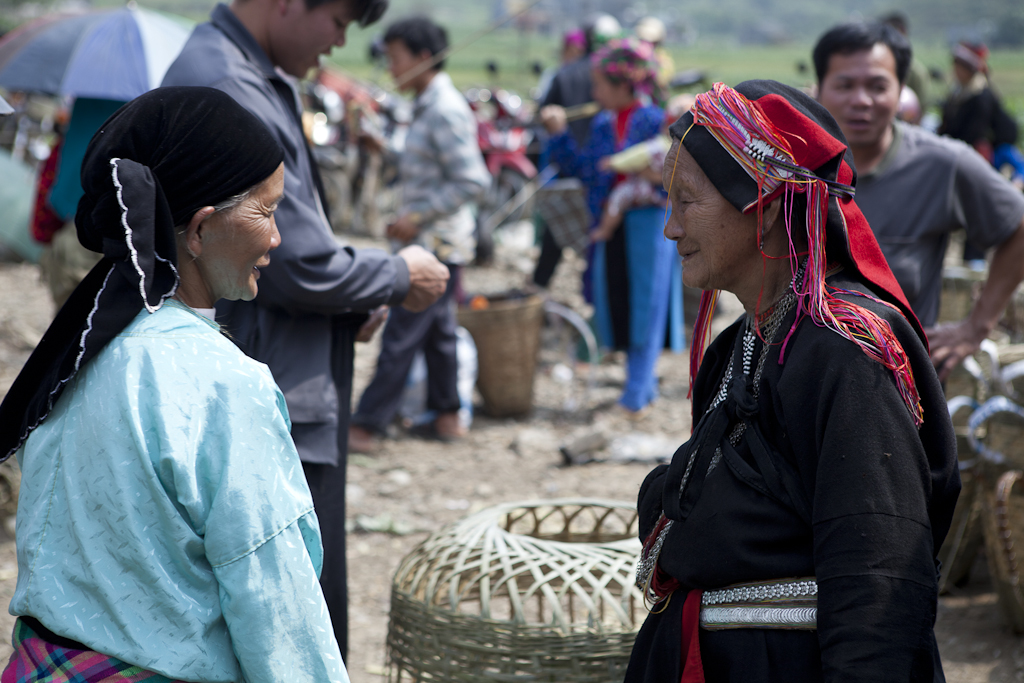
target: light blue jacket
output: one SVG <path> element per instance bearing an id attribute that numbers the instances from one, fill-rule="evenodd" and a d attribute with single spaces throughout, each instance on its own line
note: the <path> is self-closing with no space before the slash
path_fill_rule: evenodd
<path id="1" fill-rule="evenodd" d="M 211 322 L 173 300 L 151 315 L 144 311 L 75 376 L 44 423 L 33 432 L 17 455 L 23 474 L 17 519 L 18 583 L 9 607 L 12 614 L 33 616 L 54 633 L 83 643 L 92 649 L 178 680 L 209 682 L 348 681 L 318 580 L 322 557 L 319 528 L 299 458 L 292 443 L 284 400 L 267 367 L 244 356 Z"/>

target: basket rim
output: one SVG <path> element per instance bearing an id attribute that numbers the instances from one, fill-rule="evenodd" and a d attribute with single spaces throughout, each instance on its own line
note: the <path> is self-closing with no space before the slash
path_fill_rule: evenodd
<path id="1" fill-rule="evenodd" d="M 436 536 L 453 534 L 462 529 L 479 528 L 485 521 L 490 521 L 497 526 L 502 516 L 512 511 L 520 509 L 535 509 L 547 507 L 560 507 L 577 505 L 587 507 L 625 510 L 631 512 L 637 512 L 635 504 L 612 499 L 592 498 L 559 498 L 555 499 L 536 499 L 524 501 L 502 503 L 489 507 L 467 516 L 431 534 L 425 542 L 430 540 Z M 587 542 L 588 546 L 639 552 L 639 538 L 628 538 L 616 541 L 596 542 Z M 498 526 L 498 532 L 511 536 L 518 536 L 558 547 L 569 547 L 580 546 L 579 542 L 561 541 L 518 534 L 507 530 Z"/>

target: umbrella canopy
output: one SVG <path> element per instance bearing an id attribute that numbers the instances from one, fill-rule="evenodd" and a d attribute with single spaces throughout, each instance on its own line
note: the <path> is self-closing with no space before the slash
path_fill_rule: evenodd
<path id="1" fill-rule="evenodd" d="M 140 8 L 131 3 L 126 7 L 74 15 L 50 15 L 11 32 L 0 41 L 0 86 L 10 91 L 40 92 L 50 94 L 128 101 L 158 86 L 170 65 L 180 52 L 194 25 L 187 19 Z"/>

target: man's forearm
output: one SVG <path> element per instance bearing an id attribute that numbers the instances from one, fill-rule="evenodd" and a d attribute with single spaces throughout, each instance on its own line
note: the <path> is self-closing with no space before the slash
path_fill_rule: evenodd
<path id="1" fill-rule="evenodd" d="M 1024 220 L 1015 233 L 996 249 L 989 270 L 989 276 L 971 313 L 969 319 L 972 326 L 987 335 L 998 323 L 1013 293 L 1024 277 Z"/>

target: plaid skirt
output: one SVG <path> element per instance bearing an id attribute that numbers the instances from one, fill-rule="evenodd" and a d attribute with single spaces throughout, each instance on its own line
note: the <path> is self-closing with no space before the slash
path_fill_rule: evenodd
<path id="1" fill-rule="evenodd" d="M 0 683 L 132 683 L 144 681 L 148 683 L 183 683 L 93 651 L 60 646 L 46 640 L 23 619 L 19 618 L 15 624 L 13 635 L 14 653 L 0 677 Z"/>

